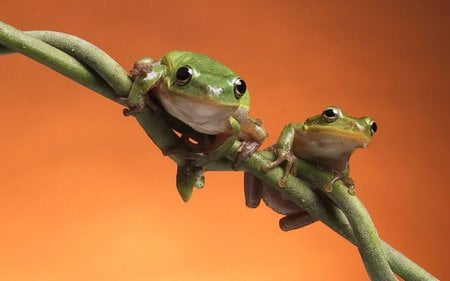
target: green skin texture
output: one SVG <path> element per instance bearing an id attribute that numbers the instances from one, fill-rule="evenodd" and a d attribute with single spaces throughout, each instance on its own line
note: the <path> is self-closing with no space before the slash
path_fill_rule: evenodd
<path id="1" fill-rule="evenodd" d="M 335 177 L 327 186 L 331 188 L 336 180 L 341 179 L 349 188 L 349 192 L 354 195 L 354 187 L 353 182 L 349 175 L 349 160 L 351 155 L 357 148 L 366 147 L 370 142 L 372 137 L 376 130 L 373 120 L 369 117 L 355 118 L 344 114 L 340 108 L 330 105 L 322 114 L 309 118 L 303 123 L 292 123 L 285 126 L 277 142 L 273 148 L 277 156 L 276 160 L 263 166 L 263 170 L 268 171 L 286 161 L 285 172 L 279 183 L 280 188 L 286 186 L 286 179 L 289 174 L 297 174 L 295 166 L 295 159 L 299 158 L 315 164 L 319 168 L 333 173 Z M 271 208 L 275 211 L 286 216 L 280 220 L 280 229 L 287 231 L 305 226 L 317 220 L 293 202 L 282 197 L 279 192 L 250 173 L 245 173 L 244 177 L 245 181 L 244 186 L 247 207 L 256 208 L 259 204 L 261 199 Z M 328 110 L 336 114 L 331 118 L 324 113 Z M 321 188 L 318 183 L 310 182 L 313 188 Z M 297 171 L 300 176 L 302 171 Z"/>
<path id="2" fill-rule="evenodd" d="M 235 94 L 235 83 L 239 76 L 226 66 L 210 57 L 198 53 L 183 51 L 173 51 L 166 54 L 158 61 L 148 58 L 144 58 L 136 62 L 132 71 L 133 84 L 128 97 L 125 101 L 129 108 L 125 113 L 132 114 L 143 109 L 146 103 L 150 108 L 156 109 L 157 107 L 148 97 L 156 98 L 168 113 L 188 125 L 195 131 L 203 134 L 216 136 L 213 143 L 198 141 L 200 145 L 192 145 L 177 150 L 181 153 L 189 160 L 185 166 L 178 166 L 177 179 L 177 188 L 183 200 L 188 202 L 194 186 L 200 188 L 204 186 L 203 166 L 224 156 L 236 140 L 240 140 L 244 143 L 240 150 L 244 162 L 259 147 L 267 135 L 260 122 L 252 119 L 248 115 L 250 104 L 250 96 L 247 89 L 240 97 Z M 179 69 L 188 65 L 192 70 L 192 78 L 186 83 L 179 83 L 176 76 Z M 189 133 L 182 132 L 185 141 L 190 137 Z M 171 151 L 166 154 L 173 154 L 178 152 Z M 186 152 L 187 147 L 190 152 Z"/>

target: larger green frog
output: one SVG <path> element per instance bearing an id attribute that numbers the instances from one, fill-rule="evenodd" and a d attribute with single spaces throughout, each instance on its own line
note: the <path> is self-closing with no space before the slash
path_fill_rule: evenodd
<path id="1" fill-rule="evenodd" d="M 131 73 L 134 81 L 128 98 L 124 100 L 128 107 L 123 111 L 125 115 L 133 114 L 141 110 L 146 104 L 157 111 L 155 100 L 171 115 L 201 134 L 213 135 L 214 139 L 212 143 L 200 141 L 200 145 L 195 145 L 196 149 L 185 157 L 190 158 L 202 158 L 203 163 L 220 158 L 231 147 L 235 140 L 241 140 L 243 145 L 239 148 L 235 166 L 238 166 L 240 161 L 246 161 L 261 144 L 267 135 L 260 122 L 249 117 L 250 97 L 245 81 L 225 65 L 205 55 L 184 51 L 173 51 L 166 54 L 159 60 L 144 58 L 136 62 Z M 190 185 L 199 183 L 201 173 L 196 173 L 190 178 L 188 173 L 185 178 L 178 170 L 177 181 L 182 196 L 185 201 L 190 197 Z M 188 169 L 198 171 L 198 167 Z"/>
<path id="2" fill-rule="evenodd" d="M 303 123 L 291 123 L 284 128 L 274 148 L 277 159 L 262 168 L 268 170 L 277 166 L 286 160 L 285 173 L 279 183 L 280 186 L 285 186 L 288 173 L 295 171 L 295 159 L 299 158 L 314 163 L 318 168 L 331 172 L 336 176 L 333 180 L 341 179 L 350 187 L 349 192 L 354 194 L 354 187 L 353 182 L 349 176 L 349 160 L 352 153 L 358 148 L 363 148 L 368 146 L 377 129 L 377 124 L 369 117 L 357 118 L 345 115 L 338 107 L 332 106 L 327 108 L 319 115 L 309 118 Z M 280 220 L 280 228 L 286 231 L 298 228 L 314 222 L 316 219 L 297 205 L 288 199 L 283 197 L 276 189 L 260 180 L 250 173 L 245 173 L 245 189 L 246 205 L 254 209 L 259 205 L 261 198 L 271 209 L 286 216 Z M 302 178 L 301 170 L 297 175 Z M 327 186 L 333 186 L 331 181 Z M 309 183 L 313 186 L 317 183 Z"/>

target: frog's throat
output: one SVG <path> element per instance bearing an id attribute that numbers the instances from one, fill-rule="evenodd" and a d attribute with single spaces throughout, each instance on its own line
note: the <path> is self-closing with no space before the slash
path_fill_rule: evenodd
<path id="1" fill-rule="evenodd" d="M 201 100 L 197 100 L 190 97 L 179 95 L 175 95 L 163 90 L 155 91 L 156 96 L 166 110 L 170 114 L 188 125 L 198 132 L 205 134 L 217 135 L 223 133 L 229 132 L 231 129 L 229 120 L 236 115 L 244 115 L 247 113 L 247 109 L 242 107 L 221 105 L 215 104 Z"/>

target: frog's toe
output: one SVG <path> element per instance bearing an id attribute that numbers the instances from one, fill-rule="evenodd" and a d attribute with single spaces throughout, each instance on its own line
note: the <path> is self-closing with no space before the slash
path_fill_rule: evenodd
<path id="1" fill-rule="evenodd" d="M 354 184 L 347 185 L 348 187 L 348 193 L 351 195 L 356 195 L 356 189 Z"/>
<path id="2" fill-rule="evenodd" d="M 140 104 L 136 105 L 131 105 L 127 108 L 124 108 L 123 110 L 123 114 L 124 116 L 128 116 L 133 115 L 143 110 L 144 106 L 144 104 Z"/>
<path id="3" fill-rule="evenodd" d="M 354 186 L 350 187 L 348 189 L 349 194 L 354 196 L 355 194 L 356 196 L 356 188 L 355 190 Z"/>
<path id="4" fill-rule="evenodd" d="M 356 188 L 353 180 L 349 177 L 342 179 L 344 183 L 348 188 L 348 193 L 352 195 L 356 195 Z"/>
<path id="5" fill-rule="evenodd" d="M 273 168 L 272 162 L 273 163 L 272 161 L 271 163 L 267 163 L 262 165 L 261 168 L 262 171 L 267 172 Z"/>
<path id="6" fill-rule="evenodd" d="M 285 171 L 284 172 L 284 173 L 280 180 L 279 180 L 278 184 L 279 186 L 284 188 L 285 187 L 287 186 L 287 179 L 289 175 L 289 173 Z"/>
<path id="7" fill-rule="evenodd" d="M 153 64 L 155 63 L 155 60 L 150 58 L 144 58 L 139 60 L 134 64 L 133 68 L 129 72 L 133 79 L 134 78 L 135 80 L 136 77 L 148 74 L 150 72 L 151 72 Z"/>
<path id="8" fill-rule="evenodd" d="M 277 159 L 269 163 L 267 163 L 263 164 L 261 168 L 264 172 L 268 172 L 270 170 L 280 165 L 285 159 L 282 157 L 277 157 Z"/>
<path id="9" fill-rule="evenodd" d="M 242 162 L 247 162 L 250 158 L 256 151 L 259 147 L 261 143 L 256 142 L 244 141 L 241 145 L 237 150 L 236 160 L 234 162 L 232 166 L 233 170 L 238 170 Z"/>
<path id="10" fill-rule="evenodd" d="M 125 116 L 129 116 L 141 111 L 142 111 L 145 106 L 145 103 L 136 103 L 138 104 L 132 103 L 130 102 L 129 98 L 125 97 L 119 97 L 115 99 L 121 104 L 127 107 L 123 109 L 123 115 Z"/>

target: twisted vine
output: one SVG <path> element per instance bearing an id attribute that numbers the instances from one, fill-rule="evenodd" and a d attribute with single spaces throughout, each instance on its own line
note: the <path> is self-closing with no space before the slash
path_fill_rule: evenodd
<path id="1" fill-rule="evenodd" d="M 318 218 L 329 227 L 358 247 L 361 254 L 368 273 L 372 280 L 382 281 L 396 280 L 393 271 L 406 280 L 437 280 L 435 277 L 388 244 L 379 238 L 372 221 L 364 206 L 357 197 L 349 194 L 346 187 L 342 181 L 333 181 L 333 192 L 327 193 L 336 205 L 332 204 L 322 199 L 308 187 L 307 182 L 303 181 L 296 177 L 288 176 L 287 187 L 279 188 L 278 183 L 283 173 L 282 168 L 276 168 L 266 173 L 261 171 L 261 166 L 274 159 L 272 153 L 262 151 L 256 153 L 246 162 L 241 165 L 241 169 L 251 173 L 268 183 L 306 211 Z M 89 42 L 68 34 L 50 31 L 38 31 L 22 32 L 0 21 L 0 54 L 18 52 L 51 68 L 73 80 L 114 101 L 120 103 L 118 97 L 127 97 L 132 82 L 127 73 L 117 62 L 104 52 Z M 172 127 L 163 116 L 145 108 L 134 116 L 154 143 L 163 151 L 178 144 L 178 136 L 173 132 Z M 306 181 L 322 182 L 324 186 L 332 180 L 334 176 L 319 170 L 309 163 L 298 159 L 297 168 L 305 177 Z M 241 145 L 237 140 L 224 159 L 208 164 L 205 168 L 209 170 L 231 170 L 237 148 Z M 184 163 L 185 159 L 175 156 L 170 157 L 178 164 Z"/>

